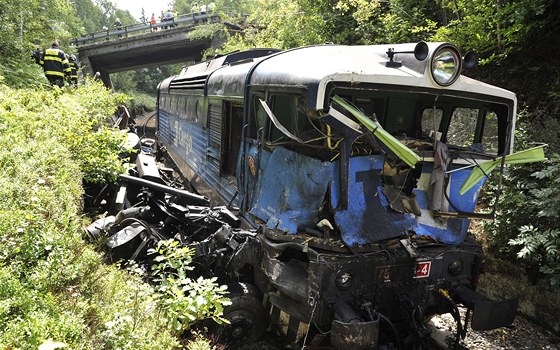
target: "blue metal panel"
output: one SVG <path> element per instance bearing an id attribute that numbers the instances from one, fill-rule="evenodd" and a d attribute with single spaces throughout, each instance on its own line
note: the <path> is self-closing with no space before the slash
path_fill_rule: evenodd
<path id="1" fill-rule="evenodd" d="M 278 147 L 273 151 L 268 160 L 263 172 L 255 204 L 250 213 L 267 222 L 268 228 L 275 228 L 292 234 L 302 230 L 306 227 L 314 228 L 318 211 L 324 199 L 329 181 L 330 164 Z"/>
<path id="2" fill-rule="evenodd" d="M 168 126 L 168 132 L 164 131 L 160 123 L 160 137 L 166 142 L 168 147 L 173 151 L 199 176 L 203 179 L 205 183 L 215 191 L 226 201 L 230 200 L 235 194 L 237 187 L 225 178 L 221 177 L 219 167 L 209 161 L 207 155 L 209 150 L 208 145 L 208 129 L 205 129 L 196 124 L 160 111 L 159 121 L 163 120 Z M 220 150 L 217 150 L 218 155 Z"/>
<path id="3" fill-rule="evenodd" d="M 464 241 L 470 223 L 470 219 L 446 218 L 438 218 L 427 220 L 424 218 L 419 218 L 419 224 L 413 228 L 418 235 L 429 235 L 441 242 L 454 245 L 459 244 Z M 455 207 L 460 211 L 469 212 L 473 212 L 477 203 L 480 190 L 486 180 L 485 178 L 478 183 L 470 190 L 463 195 L 459 195 L 460 188 L 472 170 L 466 169 L 450 173 L 449 184 L 446 190 L 449 198 L 454 206 L 449 205 L 448 211 L 452 212 L 456 212 Z M 422 215 L 430 215 L 426 190 L 415 189 L 414 192 L 419 208 L 425 209 Z M 425 162 L 421 172 L 429 174 L 432 170 L 432 164 Z M 430 220 L 434 224 L 427 224 Z"/>
<path id="4" fill-rule="evenodd" d="M 402 235 L 408 230 L 413 228 L 416 222 L 412 214 L 401 214 L 391 209 L 387 200 L 382 191 L 380 174 L 384 161 L 383 155 L 375 156 L 355 157 L 350 159 L 348 186 L 349 201 L 347 210 L 337 210 L 335 214 L 336 225 L 340 227 L 342 240 L 350 246 L 369 243 Z M 331 200 L 334 208 L 339 205 L 338 190 L 339 179 L 338 162 L 331 170 L 333 179 Z"/>
<path id="5" fill-rule="evenodd" d="M 158 114 L 158 134 L 161 139 L 164 143 L 169 144 L 170 142 L 169 118 L 168 114 L 160 110 Z"/>
<path id="6" fill-rule="evenodd" d="M 244 168 L 242 171 L 240 162 L 238 163 L 237 174 L 241 174 L 243 170 L 246 181 L 246 187 L 240 190 L 240 197 L 245 199 L 244 208 L 253 208 L 256 202 L 257 196 L 262 187 L 262 181 L 259 180 L 267 166 L 271 153 L 265 150 L 259 150 L 259 148 L 256 140 L 249 139 L 248 143 L 244 145 L 246 150 L 244 162 Z M 254 163 L 256 171 L 255 175 L 251 174 L 250 165 L 249 167 L 250 157 Z M 240 180 L 238 177 L 238 181 L 240 184 Z"/>
<path id="7" fill-rule="evenodd" d="M 417 204 L 423 213 L 419 216 L 395 211 L 382 190 L 381 173 L 384 162 L 383 155 L 356 157 L 350 158 L 348 186 L 349 199 L 347 210 L 340 209 L 339 162 L 322 162 L 282 148 L 277 147 L 272 153 L 264 150 L 259 151 L 256 144 L 246 144 L 246 158 L 252 157 L 256 162 L 257 174 L 253 175 L 249 172 L 246 159 L 245 168 L 247 201 L 251 214 L 266 222 L 269 228 L 276 228 L 291 234 L 302 232 L 305 227 L 314 227 L 329 184 L 331 188 L 331 204 L 334 209 L 334 223 L 340 230 L 342 240 L 350 246 L 372 243 L 385 239 L 397 237 L 412 232 L 421 235 L 429 235 L 446 244 L 459 244 L 464 240 L 471 220 L 452 218 L 434 218 L 428 206 L 427 191 L 424 187 L 413 189 Z M 456 208 L 461 211 L 474 211 L 480 188 L 484 183 L 484 179 L 462 197 L 459 193 L 459 189 L 471 170 L 454 171 L 450 176 L 448 195 Z M 432 168 L 432 163 L 422 163 L 423 178 L 429 178 Z M 447 211 L 456 211 L 451 206 Z"/>
<path id="8" fill-rule="evenodd" d="M 471 212 L 475 210 L 481 188 L 485 183 L 488 177 L 485 177 L 478 182 L 475 186 L 463 195 L 460 195 L 460 188 L 472 171 L 472 169 L 465 169 L 463 170 L 456 171 L 450 174 L 449 197 L 458 210 L 466 212 Z"/>
<path id="9" fill-rule="evenodd" d="M 247 179 L 247 200 L 252 214 L 266 222 L 269 228 L 276 228 L 291 234 L 301 232 L 306 227 L 314 227 L 318 214 L 329 184 L 331 188 L 331 204 L 335 211 L 335 224 L 340 230 L 342 240 L 350 246 L 371 243 L 413 232 L 420 235 L 429 235 L 443 243 L 458 244 L 464 240 L 470 221 L 466 219 L 446 218 L 433 218 L 428 206 L 427 193 L 425 189 L 417 189 L 413 191 L 419 208 L 423 209 L 421 216 L 394 211 L 382 190 L 381 176 L 384 160 L 382 155 L 358 157 L 350 158 L 349 165 L 348 191 L 349 195 L 348 209 L 344 210 L 339 209 L 339 162 L 322 162 L 279 147 L 271 153 L 263 150 L 259 154 L 257 145 L 246 145 L 246 156 L 257 160 L 258 172 L 255 177 L 245 168 Z M 460 186 L 471 170 L 452 172 L 448 193 L 454 204 L 460 211 L 473 211 L 476 205 L 478 194 L 482 181 L 463 196 L 459 195 Z M 423 163 L 422 171 L 427 177 L 431 173 L 432 163 Z M 456 211 L 452 207 L 448 211 Z"/>

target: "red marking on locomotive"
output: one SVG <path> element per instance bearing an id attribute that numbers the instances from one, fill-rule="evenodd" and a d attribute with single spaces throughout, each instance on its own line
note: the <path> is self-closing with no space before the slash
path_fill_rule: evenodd
<path id="1" fill-rule="evenodd" d="M 424 278 L 429 277 L 431 268 L 431 261 L 424 261 L 420 262 L 417 262 L 415 275 L 414 278 Z"/>

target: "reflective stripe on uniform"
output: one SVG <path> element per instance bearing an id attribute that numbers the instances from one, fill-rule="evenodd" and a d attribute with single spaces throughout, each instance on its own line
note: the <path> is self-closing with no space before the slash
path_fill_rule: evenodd
<path id="1" fill-rule="evenodd" d="M 64 77 L 65 74 L 63 72 L 55 71 L 45 71 L 44 74 L 47 75 L 51 75 Z"/>
<path id="2" fill-rule="evenodd" d="M 55 61 L 63 63 L 63 60 L 61 58 L 53 56 L 48 56 L 46 54 L 43 60 L 45 61 L 49 60 L 50 61 Z"/>

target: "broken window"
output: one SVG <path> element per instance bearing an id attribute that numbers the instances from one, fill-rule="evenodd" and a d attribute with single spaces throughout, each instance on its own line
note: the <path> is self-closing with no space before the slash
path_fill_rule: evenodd
<path id="1" fill-rule="evenodd" d="M 438 141 L 441 135 L 440 131 L 440 127 L 443 115 L 443 109 L 437 108 L 425 108 L 422 112 L 421 120 L 421 124 L 423 135 L 438 139 Z"/>
<path id="2" fill-rule="evenodd" d="M 499 148 L 498 116 L 494 111 L 488 111 L 485 116 L 482 134 L 482 144 L 484 152 L 494 154 L 498 154 Z"/>
<path id="3" fill-rule="evenodd" d="M 473 145 L 476 132 L 479 110 L 471 108 L 455 108 L 452 114 L 446 138 L 448 144 L 450 145 L 462 147 L 468 147 Z"/>

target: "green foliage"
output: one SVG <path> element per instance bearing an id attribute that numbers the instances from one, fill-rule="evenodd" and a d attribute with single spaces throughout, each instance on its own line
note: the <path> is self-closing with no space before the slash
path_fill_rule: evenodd
<path id="1" fill-rule="evenodd" d="M 256 47 L 292 48 L 298 46 L 328 42 L 347 44 L 366 44 L 412 42 L 423 40 L 438 41 L 449 41 L 465 49 L 475 49 L 481 57 L 480 63 L 484 64 L 503 59 L 511 52 L 518 49 L 518 43 L 532 31 L 537 29 L 550 20 L 545 14 L 554 10 L 553 0 L 519 0 L 508 2 L 489 0 L 443 0 L 435 2 L 426 0 L 397 0 L 386 2 L 360 0 L 316 1 L 303 0 L 279 1 L 267 1 L 255 0 L 242 2 L 232 11 L 222 14 L 227 21 L 237 20 L 242 31 L 229 32 L 228 41 L 222 51 L 227 52 L 237 49 Z M 180 7 L 190 8 L 192 1 L 178 0 L 174 2 Z M 249 14 L 244 17 L 232 17 L 231 12 Z"/>
<path id="2" fill-rule="evenodd" d="M 136 89 L 135 75 L 133 71 L 128 71 L 122 72 L 115 73 L 111 75 L 111 81 L 116 91 L 132 91 Z"/>
<path id="3" fill-rule="evenodd" d="M 523 190 L 513 194 L 510 189 L 506 190 L 501 202 L 507 214 L 496 229 L 497 233 L 509 232 L 509 244 L 513 246 L 518 258 L 531 270 L 536 270 L 545 275 L 553 286 L 560 286 L 560 224 L 557 219 L 560 211 L 560 155 L 554 154 L 549 161 L 544 164 L 540 170 L 532 172 L 530 177 L 514 172 L 509 181 L 521 181 L 525 183 Z"/>
<path id="4" fill-rule="evenodd" d="M 519 165 L 506 168 L 503 180 L 502 192 L 499 200 L 496 220 L 492 223 L 488 223 L 484 226 L 491 239 L 491 249 L 500 255 L 513 260 L 517 259 L 529 272 L 533 280 L 538 280 L 544 276 L 552 286 L 560 285 L 560 224 L 557 219 L 560 208 L 560 155 L 548 147 L 552 151 L 548 161 L 541 163 Z M 525 112 L 521 112 L 516 133 L 517 149 L 525 149 L 531 147 L 530 141 L 533 137 L 530 132 L 529 115 Z"/>
<path id="5" fill-rule="evenodd" d="M 283 0 L 271 2 L 264 0 L 255 0 L 253 6 L 254 6 L 246 21 L 248 25 L 242 34 L 236 33 L 231 36 L 223 49 L 226 52 L 256 47 L 267 47 L 285 49 L 328 41 L 325 28 L 326 23 L 321 13 L 321 4 L 318 2 Z"/>
<path id="6" fill-rule="evenodd" d="M 506 2 L 490 0 L 474 1 L 463 0 L 455 1 L 441 1 L 443 9 L 449 14 L 448 23 L 441 27 L 433 37 L 433 39 L 450 41 L 461 47 L 475 49 L 482 57 L 481 63 L 484 64 L 494 60 L 503 58 L 518 47 L 519 40 L 541 25 L 542 21 L 539 17 L 552 2 L 548 0 L 521 0 Z"/>
<path id="7" fill-rule="evenodd" d="M 185 348 L 189 350 L 215 350 L 219 348 L 213 345 L 212 345 L 210 341 L 205 337 L 199 333 L 195 331 L 192 335 L 191 339 L 189 339 L 186 343 Z"/>
<path id="8" fill-rule="evenodd" d="M 0 62 L 0 83 L 4 83 L 10 86 L 17 87 L 40 86 L 48 86 L 48 81 L 44 76 L 42 68 L 30 59 L 29 54 L 25 54 L 23 58 L 18 57 L 18 58 L 7 57 Z"/>
<path id="9" fill-rule="evenodd" d="M 229 305 L 229 300 L 224 296 L 227 290 L 227 286 L 216 284 L 217 278 L 205 279 L 201 276 L 195 280 L 188 277 L 188 271 L 192 270 L 191 265 L 194 252 L 191 248 L 180 245 L 178 241 L 170 240 L 168 241 L 160 241 L 155 249 L 150 250 L 150 254 L 156 254 L 152 268 L 151 273 L 157 283 L 155 288 L 157 292 L 153 297 L 159 308 L 165 316 L 171 327 L 180 334 L 189 328 L 198 320 L 210 317 L 217 323 L 228 322 L 222 316 L 224 305 Z"/>
<path id="10" fill-rule="evenodd" d="M 46 46 L 46 44 L 55 40 L 66 40 L 72 37 L 79 21 L 78 17 L 73 14 L 73 8 L 70 2 L 62 0 L 31 0 L 23 2 L 19 0 L 5 0 L 0 3 L 0 14 L 2 17 L 2 21 L 0 33 L 0 46 L 2 49 L 1 55 L 7 57 L 28 56 L 27 52 L 39 45 Z"/>
<path id="11" fill-rule="evenodd" d="M 170 76 L 178 74 L 182 68 L 182 65 L 175 64 L 171 65 L 167 65 L 159 67 L 148 68 L 144 68 L 134 71 L 116 73 L 111 75 L 111 79 L 116 90 L 128 93 L 132 93 L 136 90 L 149 94 L 156 95 L 157 91 L 157 87 L 160 82 Z"/>
<path id="12" fill-rule="evenodd" d="M 124 151 L 124 143 L 125 135 L 113 129 L 108 126 L 109 118 L 116 109 L 116 104 L 126 101 L 126 96 L 111 94 L 101 83 L 93 82 L 77 89 L 68 89 L 63 93 L 58 89 L 46 89 L 38 90 L 26 89 L 14 90 L 5 88 L 3 97 L 0 101 L 0 107 L 8 117 L 5 121 L 7 130 L 23 130 L 25 134 L 25 139 L 29 139 L 31 143 L 41 140 L 50 140 L 63 143 L 72 156 L 79 164 L 85 181 L 97 183 L 102 182 L 115 182 L 119 173 L 124 173 L 124 165 L 118 154 Z M 27 111 L 25 117 L 15 114 L 23 110 Z M 54 123 L 58 128 L 49 128 Z"/>
<path id="13" fill-rule="evenodd" d="M 156 95 L 136 91 L 132 91 L 127 93 L 133 98 L 127 103 L 128 109 L 132 112 L 134 116 L 139 116 L 147 112 L 154 112 L 156 108 L 156 99 L 157 99 Z"/>
<path id="14" fill-rule="evenodd" d="M 0 155 L 0 271 L 0 346 L 7 349 L 36 349 L 43 343 L 62 343 L 73 349 L 172 349 L 178 347 L 178 341 L 168 328 L 151 297 L 155 290 L 139 278 L 122 272 L 117 267 L 104 265 L 102 256 L 81 240 L 82 174 L 88 171 L 83 162 L 89 152 L 102 163 L 105 149 L 114 147 L 120 135 L 111 138 L 104 124 L 122 96 L 112 94 L 99 84 L 87 85 L 74 90 L 43 88 L 13 89 L 0 84 L 0 146 L 3 151 Z M 103 152 L 87 148 L 83 143 L 95 143 Z M 102 136 L 98 138 L 98 130 L 105 130 Z M 112 146 L 102 145 L 107 140 Z"/>
<path id="15" fill-rule="evenodd" d="M 69 48 L 68 43 L 71 39 L 87 33 L 101 30 L 102 26 L 112 27 L 115 19 L 119 16 L 124 26 L 136 22 L 129 12 L 117 9 L 111 1 L 103 0 L 77 0 L 73 1 L 59 0 L 5 0 L 0 3 L 0 15 L 2 19 L 0 26 L 0 62 L 4 62 L 6 59 L 19 60 L 19 64 L 14 64 L 10 66 L 17 68 L 28 58 L 32 50 L 38 47 L 43 49 L 49 47 L 54 40 L 59 41 L 66 52 L 73 52 L 74 48 Z"/>

